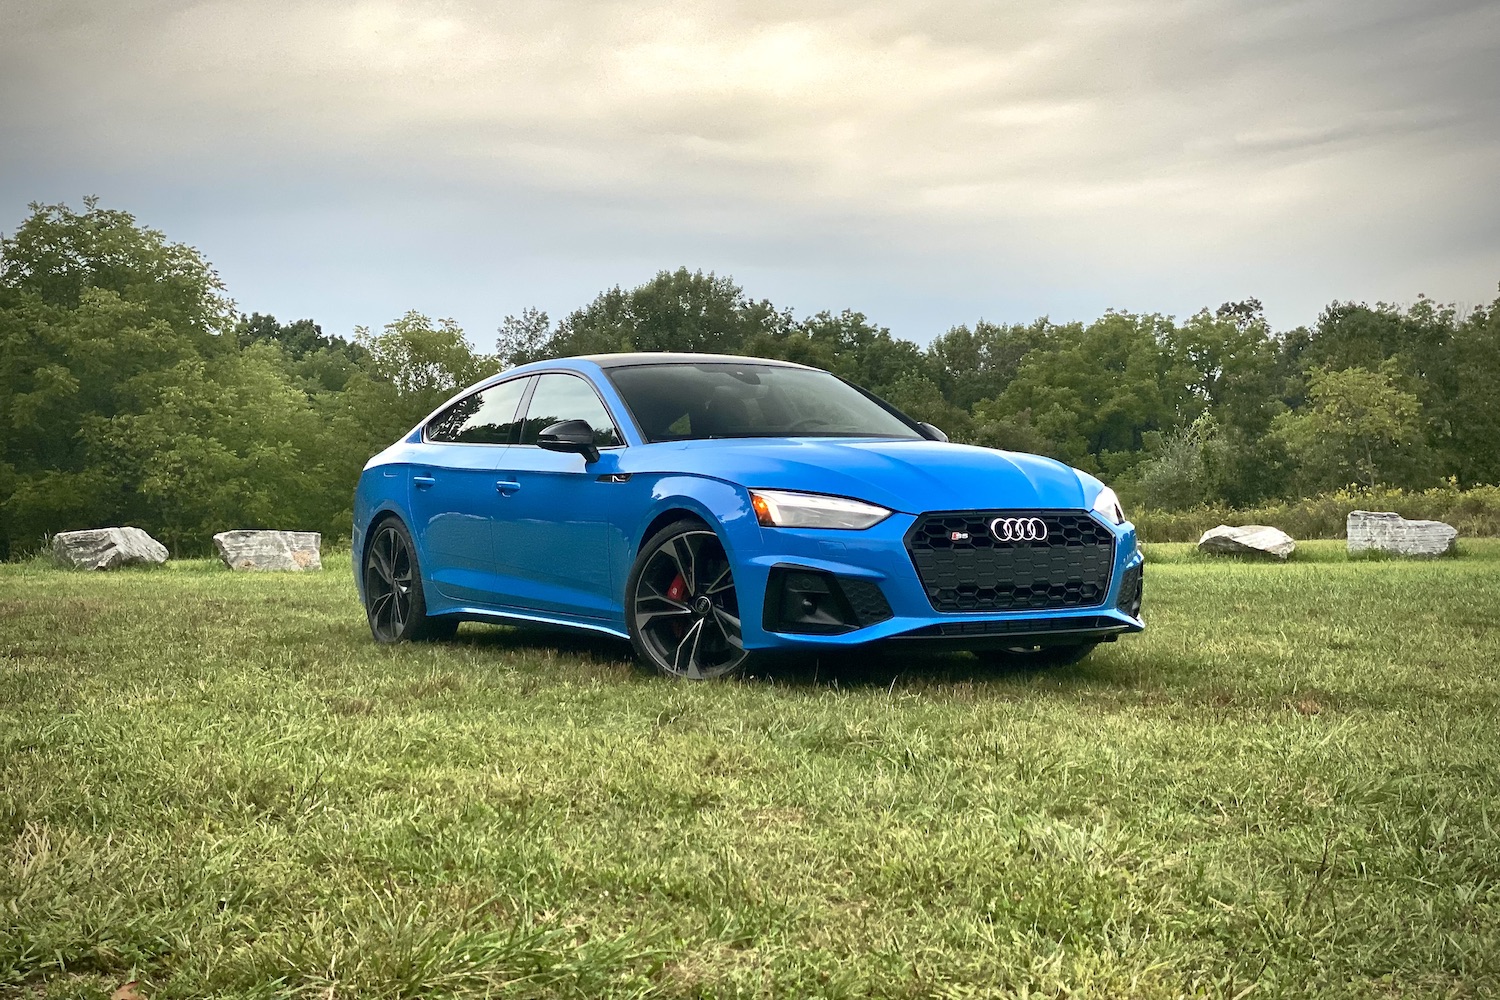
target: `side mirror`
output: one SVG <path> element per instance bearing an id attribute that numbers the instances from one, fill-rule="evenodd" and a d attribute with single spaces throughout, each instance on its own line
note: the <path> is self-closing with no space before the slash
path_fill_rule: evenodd
<path id="1" fill-rule="evenodd" d="M 934 425 L 925 421 L 919 423 L 919 427 L 929 439 L 941 442 L 947 442 L 949 439 L 945 432 Z"/>
<path id="2" fill-rule="evenodd" d="M 588 422 L 580 419 L 572 419 L 558 422 L 548 426 L 539 433 L 536 442 L 540 448 L 557 452 L 581 454 L 588 464 L 599 460 L 600 454 L 594 442 L 594 430 Z"/>

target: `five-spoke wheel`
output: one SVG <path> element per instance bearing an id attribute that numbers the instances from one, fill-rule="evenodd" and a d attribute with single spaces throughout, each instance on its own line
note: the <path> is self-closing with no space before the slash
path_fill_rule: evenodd
<path id="1" fill-rule="evenodd" d="M 730 563 L 718 535 L 698 521 L 682 520 L 659 531 L 642 547 L 627 585 L 627 616 L 631 640 L 639 656 L 667 675 L 697 680 L 721 677 L 742 668 L 749 657 L 742 643 L 739 610 Z"/>
<path id="2" fill-rule="evenodd" d="M 457 626 L 456 620 L 428 617 L 415 550 L 409 534 L 400 520 L 387 519 L 377 526 L 366 547 L 363 572 L 365 605 L 372 634 L 379 643 L 393 643 L 406 640 L 447 638 L 453 634 Z"/>

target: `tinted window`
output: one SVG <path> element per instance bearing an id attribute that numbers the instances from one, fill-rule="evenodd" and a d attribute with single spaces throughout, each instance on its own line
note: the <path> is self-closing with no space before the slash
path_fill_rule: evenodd
<path id="1" fill-rule="evenodd" d="M 594 442 L 597 447 L 608 447 L 622 444 L 611 417 L 592 385 L 581 377 L 562 374 L 546 374 L 537 377 L 537 385 L 530 402 L 521 437 L 521 444 L 534 444 L 540 431 L 557 422 L 576 419 L 586 421 L 594 429 Z"/>
<path id="2" fill-rule="evenodd" d="M 511 444 L 516 442 L 518 429 L 517 411 L 527 379 L 519 378 L 486 389 L 463 398 L 432 419 L 427 426 L 427 439 L 436 442 Z"/>
<path id="3" fill-rule="evenodd" d="M 921 438 L 917 431 L 863 393 L 827 372 L 770 365 L 719 363 L 628 366 L 609 370 L 610 376 L 649 441 L 707 438 L 810 436 Z"/>

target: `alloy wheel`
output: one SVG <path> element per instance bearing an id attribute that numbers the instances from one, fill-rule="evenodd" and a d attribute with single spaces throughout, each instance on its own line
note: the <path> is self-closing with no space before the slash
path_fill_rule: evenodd
<path id="1" fill-rule="evenodd" d="M 712 530 L 690 528 L 666 537 L 646 558 L 637 577 L 631 604 L 636 635 L 655 666 L 666 673 L 689 679 L 713 679 L 737 670 L 748 657 L 742 641 L 738 604 L 730 564 L 721 542 Z"/>
<path id="2" fill-rule="evenodd" d="M 378 530 L 367 551 L 364 581 L 368 614 L 373 634 L 378 641 L 390 643 L 400 640 L 412 613 L 413 587 L 413 562 L 409 545 L 402 533 L 391 523 Z"/>

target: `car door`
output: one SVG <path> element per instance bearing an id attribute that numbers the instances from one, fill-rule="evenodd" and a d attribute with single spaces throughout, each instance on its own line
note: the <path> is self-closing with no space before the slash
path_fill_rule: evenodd
<path id="1" fill-rule="evenodd" d="M 560 420 L 581 419 L 594 428 L 595 445 L 604 450 L 623 445 L 621 434 L 592 384 L 579 374 L 549 373 L 536 376 L 517 446 L 507 450 L 506 459 L 516 487 L 499 507 L 493 526 L 496 558 L 507 578 L 518 585 L 511 602 L 518 607 L 602 619 L 616 619 L 621 597 L 613 592 L 607 530 L 609 504 L 618 499 L 618 489 L 608 472 L 615 467 L 615 454 L 605 450 L 599 462 L 589 465 L 581 455 L 544 450 L 535 444 L 539 431 Z"/>
<path id="2" fill-rule="evenodd" d="M 518 412 L 529 379 L 518 378 L 471 393 L 446 408 L 424 426 L 422 460 L 412 464 L 411 493 L 412 530 L 425 577 L 441 596 L 459 604 L 496 604 L 511 589 L 500 578 L 493 547 L 492 519 L 509 481 L 505 456 L 519 438 Z"/>

